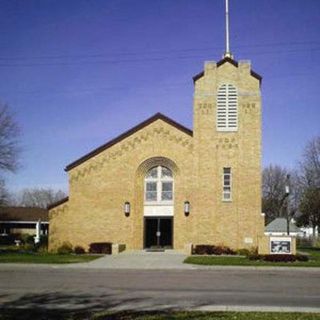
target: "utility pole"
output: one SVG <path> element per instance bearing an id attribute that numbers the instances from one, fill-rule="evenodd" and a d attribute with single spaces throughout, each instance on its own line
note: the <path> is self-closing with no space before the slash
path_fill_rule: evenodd
<path id="1" fill-rule="evenodd" d="M 288 174 L 286 178 L 285 192 L 286 202 L 286 211 L 287 229 L 287 235 L 290 235 L 290 211 L 289 204 L 290 186 L 290 175 Z"/>

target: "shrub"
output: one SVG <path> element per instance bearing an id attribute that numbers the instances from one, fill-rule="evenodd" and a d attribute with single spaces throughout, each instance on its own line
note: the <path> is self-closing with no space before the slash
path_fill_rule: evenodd
<path id="1" fill-rule="evenodd" d="M 20 238 L 24 245 L 25 244 L 32 244 L 33 246 L 34 242 L 34 235 L 26 234 L 22 234 L 21 233 Z"/>
<path id="2" fill-rule="evenodd" d="M 212 246 L 210 245 L 197 245 L 195 246 L 194 246 L 193 250 L 193 254 L 202 255 L 208 255 L 212 254 Z"/>
<path id="3" fill-rule="evenodd" d="M 23 251 L 29 252 L 33 252 L 35 251 L 35 247 L 34 244 L 26 243 L 21 247 L 22 252 Z"/>
<path id="4" fill-rule="evenodd" d="M 84 254 L 85 253 L 85 249 L 83 247 L 79 246 L 75 246 L 74 249 L 74 253 L 77 254 Z"/>
<path id="5" fill-rule="evenodd" d="M 243 249 L 238 249 L 237 252 L 238 255 L 247 256 L 247 258 L 250 254 L 250 250 L 249 249 L 241 248 Z"/>
<path id="6" fill-rule="evenodd" d="M 296 257 L 294 255 L 288 254 L 269 254 L 264 256 L 264 260 L 270 262 L 292 262 L 296 261 Z"/>
<path id="7" fill-rule="evenodd" d="M 261 255 L 259 255 L 258 250 L 258 248 L 257 247 L 252 247 L 249 251 L 249 253 L 247 257 L 250 259 L 248 260 L 260 260 L 264 257 Z"/>
<path id="8" fill-rule="evenodd" d="M 73 252 L 73 250 L 72 245 L 68 242 L 64 242 L 59 248 L 58 246 L 57 253 L 60 254 L 69 254 Z"/>
<path id="9" fill-rule="evenodd" d="M 229 255 L 235 255 L 236 253 L 235 251 L 230 248 L 225 246 L 203 245 L 196 245 L 193 250 L 193 254 L 202 255 L 220 255 L 224 254 Z"/>
<path id="10" fill-rule="evenodd" d="M 106 242 L 102 242 L 98 243 L 91 243 L 89 247 L 89 251 L 90 253 L 105 254 L 111 254 L 112 252 L 112 243 Z"/>
<path id="11" fill-rule="evenodd" d="M 296 260 L 301 262 L 305 262 L 309 261 L 309 256 L 304 254 L 297 254 L 296 256 Z"/>

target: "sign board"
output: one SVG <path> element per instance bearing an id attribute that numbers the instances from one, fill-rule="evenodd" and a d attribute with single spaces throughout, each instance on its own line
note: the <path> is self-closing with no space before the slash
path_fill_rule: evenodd
<path id="1" fill-rule="evenodd" d="M 291 254 L 292 250 L 291 249 L 291 238 L 289 237 L 270 237 L 270 254 Z"/>

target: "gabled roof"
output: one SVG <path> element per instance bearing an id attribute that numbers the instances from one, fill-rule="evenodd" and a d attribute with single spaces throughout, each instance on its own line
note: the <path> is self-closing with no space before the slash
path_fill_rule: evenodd
<path id="1" fill-rule="evenodd" d="M 50 205 L 47 206 L 47 210 L 49 210 L 53 209 L 53 208 L 58 206 L 68 201 L 69 199 L 68 195 L 67 197 L 64 198 L 60 200 L 50 204 Z"/>
<path id="2" fill-rule="evenodd" d="M 228 57 L 226 57 L 224 58 L 218 62 L 217 63 L 217 67 L 221 67 L 220 66 L 227 62 L 233 65 L 238 68 L 238 62 Z M 255 72 L 251 70 L 250 74 L 254 77 L 259 80 L 260 84 L 262 80 L 262 77 L 258 74 Z M 193 77 L 193 80 L 194 82 L 201 78 L 204 75 L 204 71 L 201 72 Z"/>
<path id="3" fill-rule="evenodd" d="M 165 122 L 183 132 L 190 136 L 193 136 L 193 131 L 186 127 L 178 123 L 166 116 L 160 113 L 156 113 L 156 114 L 144 121 L 132 128 L 115 138 L 111 140 L 97 148 L 66 166 L 65 171 L 68 171 L 72 169 L 98 154 L 114 145 L 147 126 L 156 121 L 160 119 Z"/>
<path id="4" fill-rule="evenodd" d="M 32 207 L 0 207 L 0 222 L 3 221 L 34 221 L 38 221 L 39 219 L 44 222 L 48 222 L 48 210 L 42 208 Z"/>
<path id="5" fill-rule="evenodd" d="M 276 218 L 268 224 L 265 228 L 265 232 L 287 232 L 287 222 L 286 218 Z M 292 232 L 300 232 L 300 230 L 297 226 L 290 222 L 289 227 L 289 231 Z"/>

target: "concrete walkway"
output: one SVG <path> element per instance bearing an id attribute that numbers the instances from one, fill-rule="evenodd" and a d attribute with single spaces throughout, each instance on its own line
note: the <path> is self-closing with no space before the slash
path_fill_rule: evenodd
<path id="1" fill-rule="evenodd" d="M 187 255 L 174 250 L 167 250 L 164 252 L 147 252 L 143 250 L 137 251 L 125 251 L 119 254 L 115 255 L 107 255 L 100 258 L 87 263 L 75 264 L 69 264 L 68 267 L 75 268 L 86 268 L 109 269 L 147 269 L 151 270 L 162 269 L 180 269 L 189 270 L 196 269 L 196 266 L 182 263 L 187 256 Z"/>

